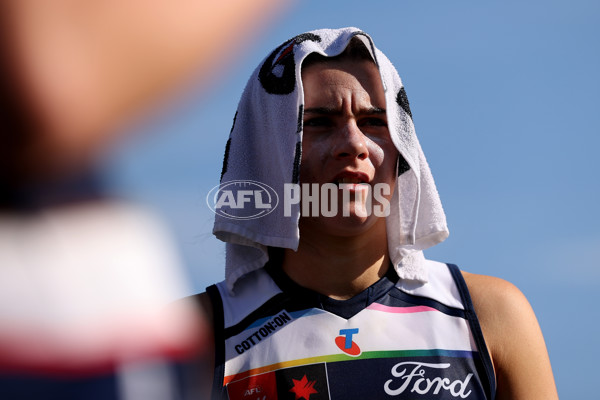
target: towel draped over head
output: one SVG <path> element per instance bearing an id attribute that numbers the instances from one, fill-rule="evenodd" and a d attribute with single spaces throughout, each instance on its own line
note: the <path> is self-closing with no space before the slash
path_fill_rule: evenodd
<path id="1" fill-rule="evenodd" d="M 301 77 L 301 62 L 312 52 L 328 57 L 342 53 L 352 38 L 359 38 L 369 51 L 379 69 L 385 92 L 388 126 L 393 143 L 406 161 L 408 171 L 399 174 L 386 221 L 390 258 L 400 278 L 424 283 L 428 280 L 422 250 L 442 242 L 448 235 L 445 215 L 428 165 L 416 136 L 408 101 L 402 82 L 396 70 L 386 56 L 374 46 L 370 37 L 359 29 L 350 27 L 339 29 L 323 29 L 301 34 L 283 43 L 267 56 L 251 76 L 240 100 L 226 148 L 221 183 L 250 181 L 267 185 L 277 193 L 279 200 L 283 198 L 284 184 L 299 183 L 299 175 L 302 146 L 304 94 Z M 228 209 L 228 215 L 216 214 L 213 232 L 216 237 L 226 242 L 226 268 L 225 275 L 228 288 L 233 292 L 236 281 L 247 273 L 263 267 L 268 260 L 268 247 L 277 247 L 297 250 L 300 236 L 298 225 L 300 214 L 300 204 L 292 204 L 286 213 L 284 205 L 280 204 L 269 213 L 258 218 L 247 218 L 241 209 Z"/>

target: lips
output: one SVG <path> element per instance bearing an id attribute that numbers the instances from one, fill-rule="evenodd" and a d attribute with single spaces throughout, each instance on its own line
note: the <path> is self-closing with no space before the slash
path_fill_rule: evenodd
<path id="1" fill-rule="evenodd" d="M 343 171 L 334 177 L 333 182 L 334 183 L 339 186 L 341 184 L 369 184 L 370 180 L 369 176 L 365 173 L 353 171 Z"/>

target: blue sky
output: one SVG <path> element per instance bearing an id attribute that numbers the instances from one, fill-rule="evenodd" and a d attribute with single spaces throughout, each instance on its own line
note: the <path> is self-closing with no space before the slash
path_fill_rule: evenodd
<path id="1" fill-rule="evenodd" d="M 239 96 L 251 72 L 268 52 L 285 40 L 301 32 L 324 27 L 356 26 L 366 31 L 397 68 L 405 84 L 419 138 L 434 175 L 448 219 L 451 235 L 447 241 L 426 253 L 429 258 L 455 263 L 467 271 L 497 276 L 515 283 L 531 301 L 546 337 L 560 396 L 563 400 L 595 397 L 597 341 L 600 336 L 600 314 L 594 304 L 600 302 L 600 197 L 600 159 L 597 154 L 600 146 L 600 3 L 591 0 L 504 2 L 448 1 L 303 1 L 296 2 L 234 56 L 210 90 L 200 91 L 192 84 L 178 100 L 160 112 L 130 129 L 135 134 L 106 159 L 106 175 L 114 191 L 154 208 L 161 214 L 173 232 L 189 274 L 193 293 L 224 277 L 224 246 L 211 236 L 212 215 L 204 200 L 209 190 L 218 183 L 223 152 Z"/>

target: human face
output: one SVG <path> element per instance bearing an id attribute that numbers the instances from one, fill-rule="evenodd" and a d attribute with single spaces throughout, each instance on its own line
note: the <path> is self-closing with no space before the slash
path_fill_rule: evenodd
<path id="1" fill-rule="evenodd" d="M 387 123 L 385 95 L 378 70 L 374 63 L 367 61 L 330 61 L 310 65 L 301 72 L 304 89 L 304 121 L 300 183 L 316 183 L 321 185 L 326 183 L 345 184 L 343 189 L 351 191 L 350 205 L 341 205 L 341 188 L 338 194 L 339 207 L 349 207 L 351 213 L 345 218 L 340 211 L 335 217 L 302 217 L 300 228 L 316 227 L 342 236 L 360 232 L 379 222 L 385 224 L 384 219 L 373 214 L 366 216 L 356 209 L 365 209 L 366 205 L 356 194 L 361 192 L 366 200 L 365 192 L 379 182 L 389 185 L 389 195 L 385 196 L 389 202 L 395 187 L 396 175 L 395 170 L 398 153 L 391 139 Z"/>

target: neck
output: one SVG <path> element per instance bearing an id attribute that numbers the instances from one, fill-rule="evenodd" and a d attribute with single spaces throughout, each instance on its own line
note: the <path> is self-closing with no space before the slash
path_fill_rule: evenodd
<path id="1" fill-rule="evenodd" d="M 379 280 L 387 271 L 389 264 L 387 241 L 385 233 L 385 221 L 382 219 L 380 224 L 365 234 L 356 236 L 342 237 L 324 234 L 320 232 L 301 232 L 299 247 L 297 252 L 287 249 L 285 251 L 282 268 L 290 278 L 300 285 L 335 299 L 348 299 L 361 292 Z"/>

